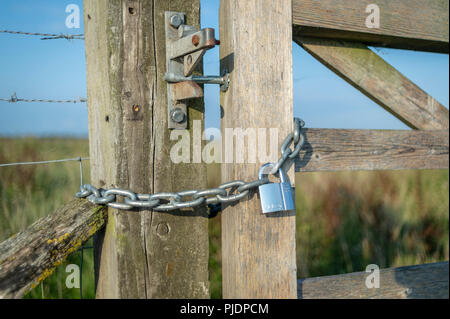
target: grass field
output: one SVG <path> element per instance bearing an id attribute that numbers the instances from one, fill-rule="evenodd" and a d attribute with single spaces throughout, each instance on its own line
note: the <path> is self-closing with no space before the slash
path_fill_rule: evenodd
<path id="1" fill-rule="evenodd" d="M 449 171 L 436 171 L 356 172 L 334 173 L 305 173 L 296 175 L 297 243 L 297 256 L 298 274 L 300 278 L 344 273 L 364 270 L 366 265 L 374 263 L 382 267 L 388 267 L 449 260 Z M 78 161 L 34 166 L 0 167 L 0 241 L 24 229 L 34 221 L 52 212 L 58 207 L 72 198 L 80 183 Z M 50 138 L 46 139 L 26 138 L 22 139 L 0 138 L 0 163 L 23 161 L 33 161 L 88 156 L 88 140 Z M 65 283 L 67 275 L 65 269 L 68 264 L 80 264 L 81 253 L 76 252 L 40 285 L 28 294 L 26 298 L 79 298 L 79 289 L 67 289 Z M 221 298 L 221 272 L 220 216 L 210 220 L 210 268 L 211 294 L 213 298 Z M 92 248 L 84 251 L 83 275 L 83 298 L 94 298 L 94 284 Z M 208 167 L 209 186 L 220 185 L 219 166 Z M 84 181 L 89 182 L 89 162 L 84 162 Z"/>

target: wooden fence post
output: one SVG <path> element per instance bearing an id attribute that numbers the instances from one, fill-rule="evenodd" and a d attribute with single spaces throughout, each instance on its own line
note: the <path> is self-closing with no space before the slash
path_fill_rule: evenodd
<path id="1" fill-rule="evenodd" d="M 255 128 L 278 128 L 278 149 L 282 141 L 293 128 L 292 31 L 291 0 L 279 1 L 266 0 L 256 1 L 222 0 L 220 9 L 221 68 L 229 71 L 231 75 L 231 84 L 227 92 L 222 95 L 221 103 L 223 108 L 222 132 L 224 137 L 226 128 Z M 222 246 L 223 298 L 297 298 L 296 274 L 295 227 L 295 211 L 280 213 L 272 217 L 262 215 L 259 197 L 255 195 L 249 200 L 226 208 L 222 215 Z M 222 165 L 222 181 L 240 179 L 248 181 L 256 178 L 261 163 L 257 157 L 257 164 L 239 164 L 235 162 Z M 290 179 L 294 181 L 293 169 L 289 171 Z"/>
<path id="2" fill-rule="evenodd" d="M 167 110 L 166 83 L 162 78 L 166 70 L 165 55 L 165 11 L 185 12 L 188 24 L 199 26 L 200 0 L 84 0 L 84 9 L 88 91 L 90 155 L 91 161 L 91 184 L 104 188 L 119 187 L 142 193 L 166 192 L 206 188 L 206 168 L 204 164 L 174 164 L 169 157 L 171 146 L 178 141 L 171 141 L 167 121 Z M 209 298 L 208 263 L 208 222 L 205 208 L 167 213 L 144 211 L 120 211 L 109 208 L 107 227 L 95 241 L 97 298 Z M 203 102 L 189 108 L 190 128 L 193 120 L 202 120 Z"/>

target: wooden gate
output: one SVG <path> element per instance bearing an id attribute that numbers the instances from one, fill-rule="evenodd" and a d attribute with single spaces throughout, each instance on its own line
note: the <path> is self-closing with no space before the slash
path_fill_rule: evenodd
<path id="1" fill-rule="evenodd" d="M 222 127 L 278 127 L 281 138 L 292 129 L 292 39 L 327 67 L 413 129 L 412 131 L 317 129 L 306 129 L 306 147 L 295 163 L 295 172 L 359 170 L 448 169 L 449 111 L 369 49 L 368 45 L 448 53 L 448 1 L 335 1 L 293 0 L 291 5 L 286 1 L 221 1 L 220 15 L 221 67 L 232 71 L 230 90 L 222 95 L 221 104 L 224 109 Z M 295 214 L 286 214 L 274 219 L 261 215 L 258 199 L 254 198 L 248 203 L 227 208 L 222 215 L 223 275 L 223 293 L 225 298 L 256 297 L 266 298 L 363 297 L 408 297 L 407 288 L 414 292 L 408 296 L 448 297 L 448 263 L 381 271 L 383 289 L 368 289 L 364 284 L 365 273 L 319 279 L 299 280 L 297 294 L 295 268 Z M 257 173 L 258 165 L 222 164 L 222 179 L 249 178 Z M 370 28 L 365 24 L 375 3 L 380 22 L 379 28 Z M 408 278 L 401 283 L 392 277 L 393 273 Z M 433 291 L 427 288 L 426 280 L 434 287 Z M 415 294 L 417 289 L 428 292 Z"/>

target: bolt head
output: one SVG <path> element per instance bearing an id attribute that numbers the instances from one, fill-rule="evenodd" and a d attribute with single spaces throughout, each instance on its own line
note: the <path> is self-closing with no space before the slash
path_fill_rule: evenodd
<path id="1" fill-rule="evenodd" d="M 200 42 L 200 39 L 198 35 L 194 35 L 192 38 L 192 43 L 194 46 L 198 46 Z"/>
<path id="2" fill-rule="evenodd" d="M 177 123 L 182 123 L 185 119 L 185 114 L 180 108 L 176 108 L 172 110 L 170 115 L 171 115 L 172 122 L 173 121 Z"/>
<path id="3" fill-rule="evenodd" d="M 171 16 L 170 21 L 171 26 L 175 28 L 179 28 L 179 26 L 183 24 L 183 20 L 184 20 L 179 14 L 175 14 Z"/>

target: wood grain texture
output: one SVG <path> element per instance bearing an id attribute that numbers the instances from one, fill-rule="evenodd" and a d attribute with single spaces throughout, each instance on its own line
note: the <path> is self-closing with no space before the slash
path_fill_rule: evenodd
<path id="1" fill-rule="evenodd" d="M 199 26 L 199 0 L 148 0 L 85 0 L 84 9 L 86 48 L 89 121 L 89 131 L 92 183 L 99 188 L 121 187 L 141 193 L 166 192 L 206 188 L 206 168 L 204 164 L 174 164 L 170 158 L 170 149 L 178 141 L 171 141 L 167 121 L 167 95 L 166 83 L 162 78 L 166 70 L 165 55 L 165 11 L 177 11 L 186 13 L 186 23 Z M 109 221 L 104 232 L 97 237 L 95 245 L 97 289 L 96 296 L 100 298 L 209 298 L 208 261 L 208 222 L 205 208 L 167 213 L 144 211 L 126 211 L 108 210 Z M 190 128 L 193 120 L 203 120 L 203 100 L 189 104 Z"/>
<path id="2" fill-rule="evenodd" d="M 440 130 L 449 128 L 449 110 L 421 89 L 384 60 L 364 45 L 356 43 L 337 41 L 324 39 L 304 38 L 294 36 L 294 41 L 300 45 L 323 64 L 361 92 L 412 128 L 426 130 Z"/>
<path id="3" fill-rule="evenodd" d="M 368 45 L 425 51 L 447 53 L 449 52 L 449 2 L 445 0 L 397 0 L 393 1 L 387 0 L 360 0 L 356 1 L 340 0 L 293 0 L 293 13 L 294 35 L 354 41 L 364 43 Z M 366 19 L 370 13 L 366 13 L 366 9 L 369 4 L 376 4 L 380 9 L 380 28 L 367 28 Z"/>
<path id="4" fill-rule="evenodd" d="M 367 130 L 321 129 L 305 129 L 306 143 L 295 163 L 295 172 L 327 171 L 362 170 L 388 170 L 411 169 L 449 169 L 449 132 L 445 131 Z"/>
<path id="5" fill-rule="evenodd" d="M 394 268 L 380 269 L 380 288 L 367 289 L 365 282 L 367 277 L 372 273 L 364 272 L 358 272 L 340 275 L 303 279 L 298 281 L 298 299 L 449 299 L 449 261 L 434 263 Z"/>
<path id="6" fill-rule="evenodd" d="M 0 298 L 21 298 L 28 291 L 36 286 L 51 274 L 71 253 L 75 252 L 94 234 L 105 225 L 107 216 L 105 207 L 94 205 L 84 199 L 75 199 L 65 205 L 52 214 L 40 219 L 23 231 L 0 243 Z"/>
<path id="7" fill-rule="evenodd" d="M 222 0 L 220 6 L 220 45 L 221 70 L 227 69 L 231 74 L 231 83 L 228 91 L 222 94 L 221 103 L 223 110 L 222 130 L 229 128 L 278 128 L 279 146 L 287 134 L 293 131 L 292 29 L 290 1 L 276 1 L 266 0 L 256 1 Z M 296 298 L 295 212 L 277 213 L 269 216 L 261 214 L 260 200 L 253 194 L 249 198 L 236 205 L 226 207 L 222 214 L 222 254 L 223 298 Z M 222 164 L 222 181 L 239 180 L 254 180 L 262 163 L 250 164 L 239 164 L 235 163 Z M 294 181 L 292 170 L 290 181 Z"/>

